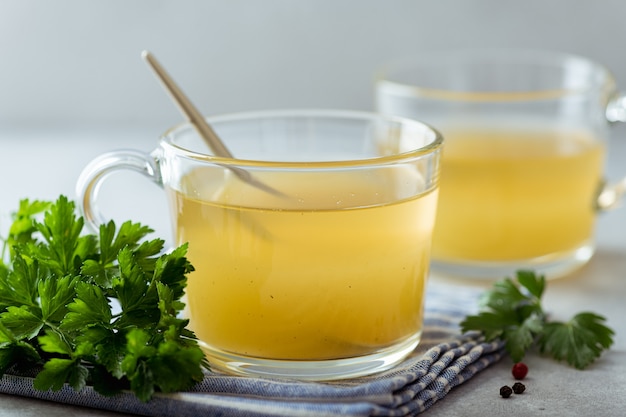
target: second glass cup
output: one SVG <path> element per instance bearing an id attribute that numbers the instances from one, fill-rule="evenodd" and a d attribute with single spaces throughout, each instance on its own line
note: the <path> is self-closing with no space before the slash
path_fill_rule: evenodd
<path id="1" fill-rule="evenodd" d="M 354 377 L 387 369 L 408 355 L 416 346 L 421 336 L 424 297 L 436 207 L 442 137 L 433 128 L 412 120 L 358 112 L 305 110 L 240 114 L 207 119 L 238 160 L 213 156 L 190 124 L 183 124 L 166 132 L 152 155 L 131 151 L 117 151 L 98 158 L 84 170 L 77 187 L 85 218 L 95 226 L 103 221 L 97 207 L 97 191 L 102 180 L 113 170 L 136 169 L 164 188 L 168 195 L 176 244 L 189 243 L 189 259 L 195 268 L 188 280 L 186 312 L 213 368 L 246 375 L 268 375 L 318 380 Z M 249 178 L 236 174 L 247 171 Z"/>
<path id="2" fill-rule="evenodd" d="M 440 275 L 491 279 L 506 276 L 518 269 L 533 269 L 552 278 L 562 276 L 585 264 L 594 252 L 593 234 L 597 211 L 614 203 L 616 194 L 603 183 L 604 162 L 610 122 L 624 117 L 624 105 L 617 92 L 613 76 L 603 66 L 581 57 L 541 51 L 513 50 L 464 50 L 458 51 L 423 53 L 413 60 L 389 65 L 376 83 L 376 102 L 378 111 L 423 120 L 437 127 L 447 139 L 443 154 L 440 197 L 433 241 L 433 272 Z"/>

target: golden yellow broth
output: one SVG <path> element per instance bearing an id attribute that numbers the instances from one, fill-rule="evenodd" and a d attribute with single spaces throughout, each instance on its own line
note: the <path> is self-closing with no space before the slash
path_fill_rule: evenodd
<path id="1" fill-rule="evenodd" d="M 319 360 L 365 355 L 403 341 L 421 331 L 423 300 L 437 196 L 436 190 L 398 201 L 393 198 L 394 189 L 406 181 L 401 171 L 393 175 L 365 176 L 361 174 L 321 177 L 294 176 L 286 179 L 259 174 L 258 178 L 295 197 L 276 197 L 258 190 L 243 190 L 244 184 L 230 176 L 217 187 L 218 181 L 206 181 L 206 189 L 197 189 L 202 173 L 192 173 L 180 191 L 171 190 L 178 244 L 189 242 L 189 258 L 197 270 L 190 275 L 187 291 L 187 310 L 191 327 L 200 339 L 214 349 L 260 358 Z M 218 202 L 208 202 L 190 195 L 210 196 Z M 255 207 L 242 206 L 243 200 L 251 201 Z"/>
<path id="2" fill-rule="evenodd" d="M 444 261 L 508 261 L 523 260 L 570 251 L 579 247 L 591 238 L 594 222 L 594 201 L 600 183 L 604 154 L 604 144 L 585 132 L 537 130 L 520 131 L 468 129 L 445 131 L 446 139 L 443 156 L 439 203 L 433 243 L 433 258 Z"/>

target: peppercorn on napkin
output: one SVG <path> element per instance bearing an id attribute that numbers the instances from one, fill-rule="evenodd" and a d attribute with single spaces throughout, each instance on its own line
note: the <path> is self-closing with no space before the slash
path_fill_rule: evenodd
<path id="1" fill-rule="evenodd" d="M 504 353 L 502 342 L 487 343 L 477 333 L 459 334 L 459 323 L 466 315 L 475 313 L 480 289 L 431 281 L 427 290 L 424 330 L 421 343 L 411 356 L 393 369 L 373 376 L 338 382 L 319 383 L 259 378 L 250 378 L 207 373 L 203 381 L 190 391 L 170 394 L 157 394 L 149 403 L 143 403 L 128 392 L 111 397 L 103 397 L 88 387 L 77 393 L 69 385 L 56 392 L 40 392 L 33 388 L 32 377 L 7 373 L 0 381 L 0 392 L 69 404 L 147 416 L 172 416 L 181 417 L 202 415 L 247 416 L 410 416 L 419 414 L 444 397 L 451 390 L 501 358 Z"/>

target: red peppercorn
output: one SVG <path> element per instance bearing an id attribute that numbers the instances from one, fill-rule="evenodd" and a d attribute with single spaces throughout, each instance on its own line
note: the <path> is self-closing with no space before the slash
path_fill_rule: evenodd
<path id="1" fill-rule="evenodd" d="M 513 365 L 512 372 L 513 377 L 518 380 L 521 380 L 525 378 L 528 372 L 528 368 L 526 364 L 520 362 Z"/>

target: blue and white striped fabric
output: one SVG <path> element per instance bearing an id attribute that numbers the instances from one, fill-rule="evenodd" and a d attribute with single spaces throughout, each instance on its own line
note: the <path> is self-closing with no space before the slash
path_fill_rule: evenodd
<path id="1" fill-rule="evenodd" d="M 38 392 L 32 386 L 32 378 L 6 374 L 0 381 L 0 392 L 95 408 L 148 416 L 181 416 L 216 415 L 232 417 L 255 416 L 410 416 L 419 414 L 444 397 L 453 388 L 500 359 L 503 354 L 503 344 L 499 342 L 486 343 L 475 333 L 460 335 L 458 324 L 466 315 L 475 312 L 480 291 L 474 288 L 431 282 L 428 289 L 424 331 L 420 345 L 407 361 L 381 374 L 347 381 L 323 383 L 303 382 L 209 374 L 191 391 L 172 394 L 158 394 L 149 403 L 142 403 L 129 392 L 112 397 L 104 397 L 87 388 L 77 393 L 68 386 L 57 392 Z"/>

